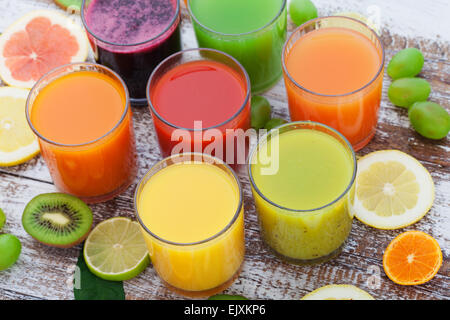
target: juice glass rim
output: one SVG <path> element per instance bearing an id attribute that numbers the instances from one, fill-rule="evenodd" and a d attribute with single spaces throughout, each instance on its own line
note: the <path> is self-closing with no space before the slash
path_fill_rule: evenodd
<path id="1" fill-rule="evenodd" d="M 385 52 L 383 43 L 381 39 L 377 33 L 365 23 L 357 19 L 349 17 L 343 16 L 325 16 L 310 20 L 302 24 L 295 29 L 287 39 L 283 47 L 282 52 L 282 67 L 284 73 L 295 86 L 309 93 L 317 96 L 328 97 L 345 97 L 354 94 L 363 90 L 369 86 L 374 83 L 384 69 L 385 59 Z M 347 93 L 341 94 L 336 94 L 332 95 L 328 94 L 318 93 L 308 89 L 298 83 L 290 74 L 286 65 L 286 52 L 288 43 L 290 42 L 294 35 L 308 26 L 320 21 L 329 19 L 346 19 L 360 24 L 372 33 L 375 37 L 380 45 L 381 51 L 381 59 L 379 67 L 377 72 L 371 80 L 363 86 L 357 89 Z M 298 42 L 301 38 L 301 37 L 295 41 Z M 362 33 L 355 30 L 355 32 Z"/>
<path id="2" fill-rule="evenodd" d="M 191 18 L 200 26 L 206 30 L 212 33 L 220 35 L 226 37 L 239 37 L 243 36 L 252 35 L 259 32 L 264 30 L 276 23 L 276 22 L 280 16 L 281 16 L 285 9 L 287 4 L 287 0 L 282 0 L 281 8 L 274 18 L 267 23 L 261 27 L 254 30 L 242 33 L 224 33 L 216 31 L 206 26 L 198 20 L 198 19 L 194 14 L 191 9 L 191 4 L 189 3 L 193 0 L 187 0 L 187 7 Z"/>
<path id="3" fill-rule="evenodd" d="M 243 208 L 243 190 L 239 179 L 236 173 L 228 164 L 216 157 L 207 154 L 195 152 L 188 152 L 184 153 L 171 155 L 153 164 L 150 169 L 146 172 L 137 185 L 134 195 L 134 211 L 140 225 L 149 235 L 165 244 L 184 247 L 198 245 L 207 243 L 218 238 L 229 230 L 237 220 Z M 214 162 L 225 167 L 228 174 L 231 173 L 239 189 L 239 200 L 236 211 L 231 220 L 224 228 L 215 234 L 205 239 L 199 241 L 182 243 L 172 241 L 164 239 L 154 233 L 145 225 L 140 216 L 138 208 L 138 195 L 141 191 L 141 189 L 151 178 L 150 174 L 154 174 L 163 169 L 159 169 L 154 173 L 152 172 L 156 167 L 176 157 L 190 157 L 190 163 L 198 157 L 202 158 L 202 163 L 204 163 L 203 159 L 208 158 Z M 180 163 L 187 162 L 182 160 Z"/>
<path id="4" fill-rule="evenodd" d="M 169 56 L 159 63 L 153 71 L 148 80 L 147 85 L 146 92 L 148 104 L 153 114 L 157 116 L 157 118 L 167 125 L 173 128 L 187 131 L 191 132 L 202 131 L 219 128 L 230 122 L 241 114 L 241 113 L 245 108 L 250 100 L 251 90 L 250 78 L 247 72 L 240 62 L 230 55 L 226 53 L 219 50 L 208 48 L 190 48 L 175 53 Z M 203 52 L 213 52 L 225 56 L 233 61 L 243 73 L 245 76 L 245 81 L 247 86 L 246 91 L 246 95 L 244 100 L 242 104 L 236 112 L 228 119 L 216 125 L 205 128 L 198 129 L 192 128 L 185 128 L 174 124 L 170 122 L 161 116 L 156 110 L 155 106 L 153 105 L 150 93 L 150 85 L 157 72 L 165 63 L 174 58 L 188 52 L 195 52 L 193 51 Z M 196 61 L 202 61 L 201 59 Z"/>
<path id="5" fill-rule="evenodd" d="M 106 44 L 121 47 L 130 47 L 143 45 L 153 41 L 157 39 L 163 35 L 172 28 L 174 24 L 177 20 L 179 16 L 180 12 L 180 0 L 175 0 L 177 4 L 176 10 L 174 16 L 166 28 L 165 28 L 159 33 L 155 36 L 149 39 L 140 42 L 127 44 L 116 43 L 111 41 L 106 40 L 95 34 L 89 27 L 84 13 L 84 9 L 87 1 L 93 1 L 91 0 L 83 0 L 80 12 L 82 22 L 85 28 L 91 36 L 92 36 L 96 39 Z"/>
<path id="6" fill-rule="evenodd" d="M 311 121 L 297 121 L 295 122 L 290 122 L 276 127 L 275 130 L 279 130 L 286 127 L 307 126 L 321 127 L 332 132 L 342 139 L 349 151 L 350 149 L 353 165 L 353 172 L 349 183 L 343 192 L 334 200 L 320 207 L 309 209 L 294 209 L 285 207 L 274 202 L 266 197 L 257 186 L 252 174 L 252 160 L 260 145 L 260 141 L 253 146 L 248 158 L 248 174 L 251 184 L 255 190 L 265 201 L 278 208 L 287 211 L 299 213 L 306 213 L 319 214 L 321 210 L 331 206 L 343 198 L 350 190 L 355 182 L 357 171 L 357 161 L 355 152 L 352 146 L 346 138 L 338 131 L 322 123 Z M 270 130 L 259 140 L 267 143 L 272 130 Z M 317 130 L 313 128 L 312 129 L 304 128 L 307 130 Z M 284 133 L 277 133 L 280 135 Z M 324 132 L 328 135 L 331 134 Z"/>
<path id="7" fill-rule="evenodd" d="M 117 73 L 105 66 L 99 64 L 87 62 L 80 62 L 78 63 L 71 63 L 59 66 L 49 71 L 38 80 L 31 89 L 26 102 L 26 116 L 28 124 L 34 133 L 42 140 L 50 144 L 62 147 L 79 147 L 91 145 L 105 138 L 115 131 L 123 122 L 127 114 L 130 107 L 130 101 L 128 89 L 122 78 Z M 88 142 L 77 144 L 67 144 L 56 142 L 45 137 L 36 129 L 32 122 L 31 117 L 32 102 L 31 101 L 33 92 L 37 90 L 46 79 L 61 70 L 71 67 L 87 67 L 103 69 L 112 74 L 119 82 L 125 93 L 125 106 L 122 114 L 118 122 L 113 127 L 113 128 L 100 137 Z M 53 79 L 47 84 L 40 89 L 45 88 L 50 83 L 61 77 L 72 73 L 88 71 L 99 72 L 87 69 L 85 70 L 77 70 L 64 73 Z M 35 100 L 34 96 L 33 100 Z"/>

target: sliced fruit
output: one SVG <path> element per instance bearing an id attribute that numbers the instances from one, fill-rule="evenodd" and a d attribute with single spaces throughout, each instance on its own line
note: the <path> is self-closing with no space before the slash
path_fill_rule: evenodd
<path id="1" fill-rule="evenodd" d="M 375 300 L 370 294 L 363 290 L 355 286 L 351 285 L 334 285 L 329 285 L 319 288 L 304 296 L 301 300 Z"/>
<path id="2" fill-rule="evenodd" d="M 25 230 L 34 238 L 40 242 L 50 246 L 65 248 L 71 247 L 82 242 L 87 237 L 92 225 L 93 217 L 91 209 L 81 200 L 74 196 L 61 193 L 48 193 L 39 195 L 32 199 L 25 208 L 22 218 L 22 223 Z"/>
<path id="3" fill-rule="evenodd" d="M 0 87 L 0 166 L 13 166 L 27 161 L 39 153 L 39 144 L 37 138 L 29 127 L 25 114 L 26 100 L 30 90 L 8 87 Z"/>
<path id="4" fill-rule="evenodd" d="M 387 247 L 383 256 L 383 265 L 386 275 L 394 282 L 401 285 L 415 285 L 422 284 L 432 279 L 441 267 L 443 258 L 441 249 L 437 241 L 432 236 L 420 231 L 407 231 L 396 237 Z"/>
<path id="5" fill-rule="evenodd" d="M 379 29 L 376 24 L 365 16 L 359 13 L 355 12 L 339 12 L 332 15 L 337 16 L 343 16 L 355 19 L 360 21 L 366 24 L 378 34 L 380 34 Z"/>
<path id="6" fill-rule="evenodd" d="M 82 1 L 83 0 L 55 0 L 55 3 L 62 8 L 69 11 L 70 12 L 79 13 L 81 9 Z"/>
<path id="7" fill-rule="evenodd" d="M 136 222 L 124 217 L 115 217 L 102 222 L 95 227 L 86 240 L 84 247 L 84 255 L 85 261 L 90 271 L 102 279 L 116 281 L 122 281 L 130 279 L 136 276 L 144 270 L 148 265 L 150 261 L 146 245 L 140 229 L 140 225 Z"/>
<path id="8" fill-rule="evenodd" d="M 249 299 L 245 297 L 240 295 L 234 295 L 222 294 L 219 294 L 212 296 L 207 299 L 210 300 L 247 300 Z"/>
<path id="9" fill-rule="evenodd" d="M 434 184 L 430 174 L 416 159 L 402 152 L 395 150 L 386 150 L 371 153 L 358 160 L 358 172 L 354 202 L 350 209 L 353 214 L 362 222 L 375 228 L 384 229 L 397 229 L 413 224 L 422 218 L 430 209 L 434 200 Z"/>
<path id="10" fill-rule="evenodd" d="M 89 45 L 86 34 L 80 26 L 69 18 L 56 11 L 48 10 L 39 10 L 28 13 L 19 19 L 9 27 L 6 30 L 0 37 L 0 76 L 4 82 L 12 86 L 27 88 L 31 88 L 39 78 L 49 71 L 58 66 L 75 62 L 82 62 L 87 58 Z"/>

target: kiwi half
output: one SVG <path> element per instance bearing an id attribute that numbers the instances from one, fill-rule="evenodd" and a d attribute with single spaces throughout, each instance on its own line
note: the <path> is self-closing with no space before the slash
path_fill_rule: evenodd
<path id="1" fill-rule="evenodd" d="M 27 205 L 24 210 L 22 218 L 22 223 L 25 231 L 38 241 L 50 246 L 68 248 L 82 242 L 87 236 L 92 227 L 93 217 L 91 209 L 81 200 L 74 196 L 61 193 L 49 193 L 39 195 L 32 199 Z"/>

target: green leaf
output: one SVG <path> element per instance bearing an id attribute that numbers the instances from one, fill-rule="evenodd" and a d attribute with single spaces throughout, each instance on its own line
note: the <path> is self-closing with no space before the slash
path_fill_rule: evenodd
<path id="1" fill-rule="evenodd" d="M 125 295 L 122 281 L 109 281 L 101 279 L 90 272 L 84 260 L 83 253 L 83 249 L 81 249 L 75 272 L 74 281 L 74 292 L 75 300 L 125 300 Z"/>

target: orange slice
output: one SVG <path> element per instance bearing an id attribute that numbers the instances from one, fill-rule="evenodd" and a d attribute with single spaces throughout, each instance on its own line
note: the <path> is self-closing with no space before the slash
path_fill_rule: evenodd
<path id="1" fill-rule="evenodd" d="M 435 276 L 442 264 L 442 253 L 439 244 L 432 236 L 420 231 L 408 231 L 401 234 L 394 239 L 392 241 L 386 249 L 383 258 L 383 265 L 386 275 L 394 282 L 403 285 L 415 285 L 422 284 L 429 281 Z"/>
<path id="2" fill-rule="evenodd" d="M 65 64 L 84 61 L 87 57 L 89 47 L 87 38 L 85 33 L 81 26 L 69 18 L 58 12 L 50 10 L 38 10 L 28 13 L 19 19 L 9 27 L 0 37 L 0 76 L 3 81 L 12 86 L 27 88 L 31 88 L 40 77 L 54 68 Z"/>

